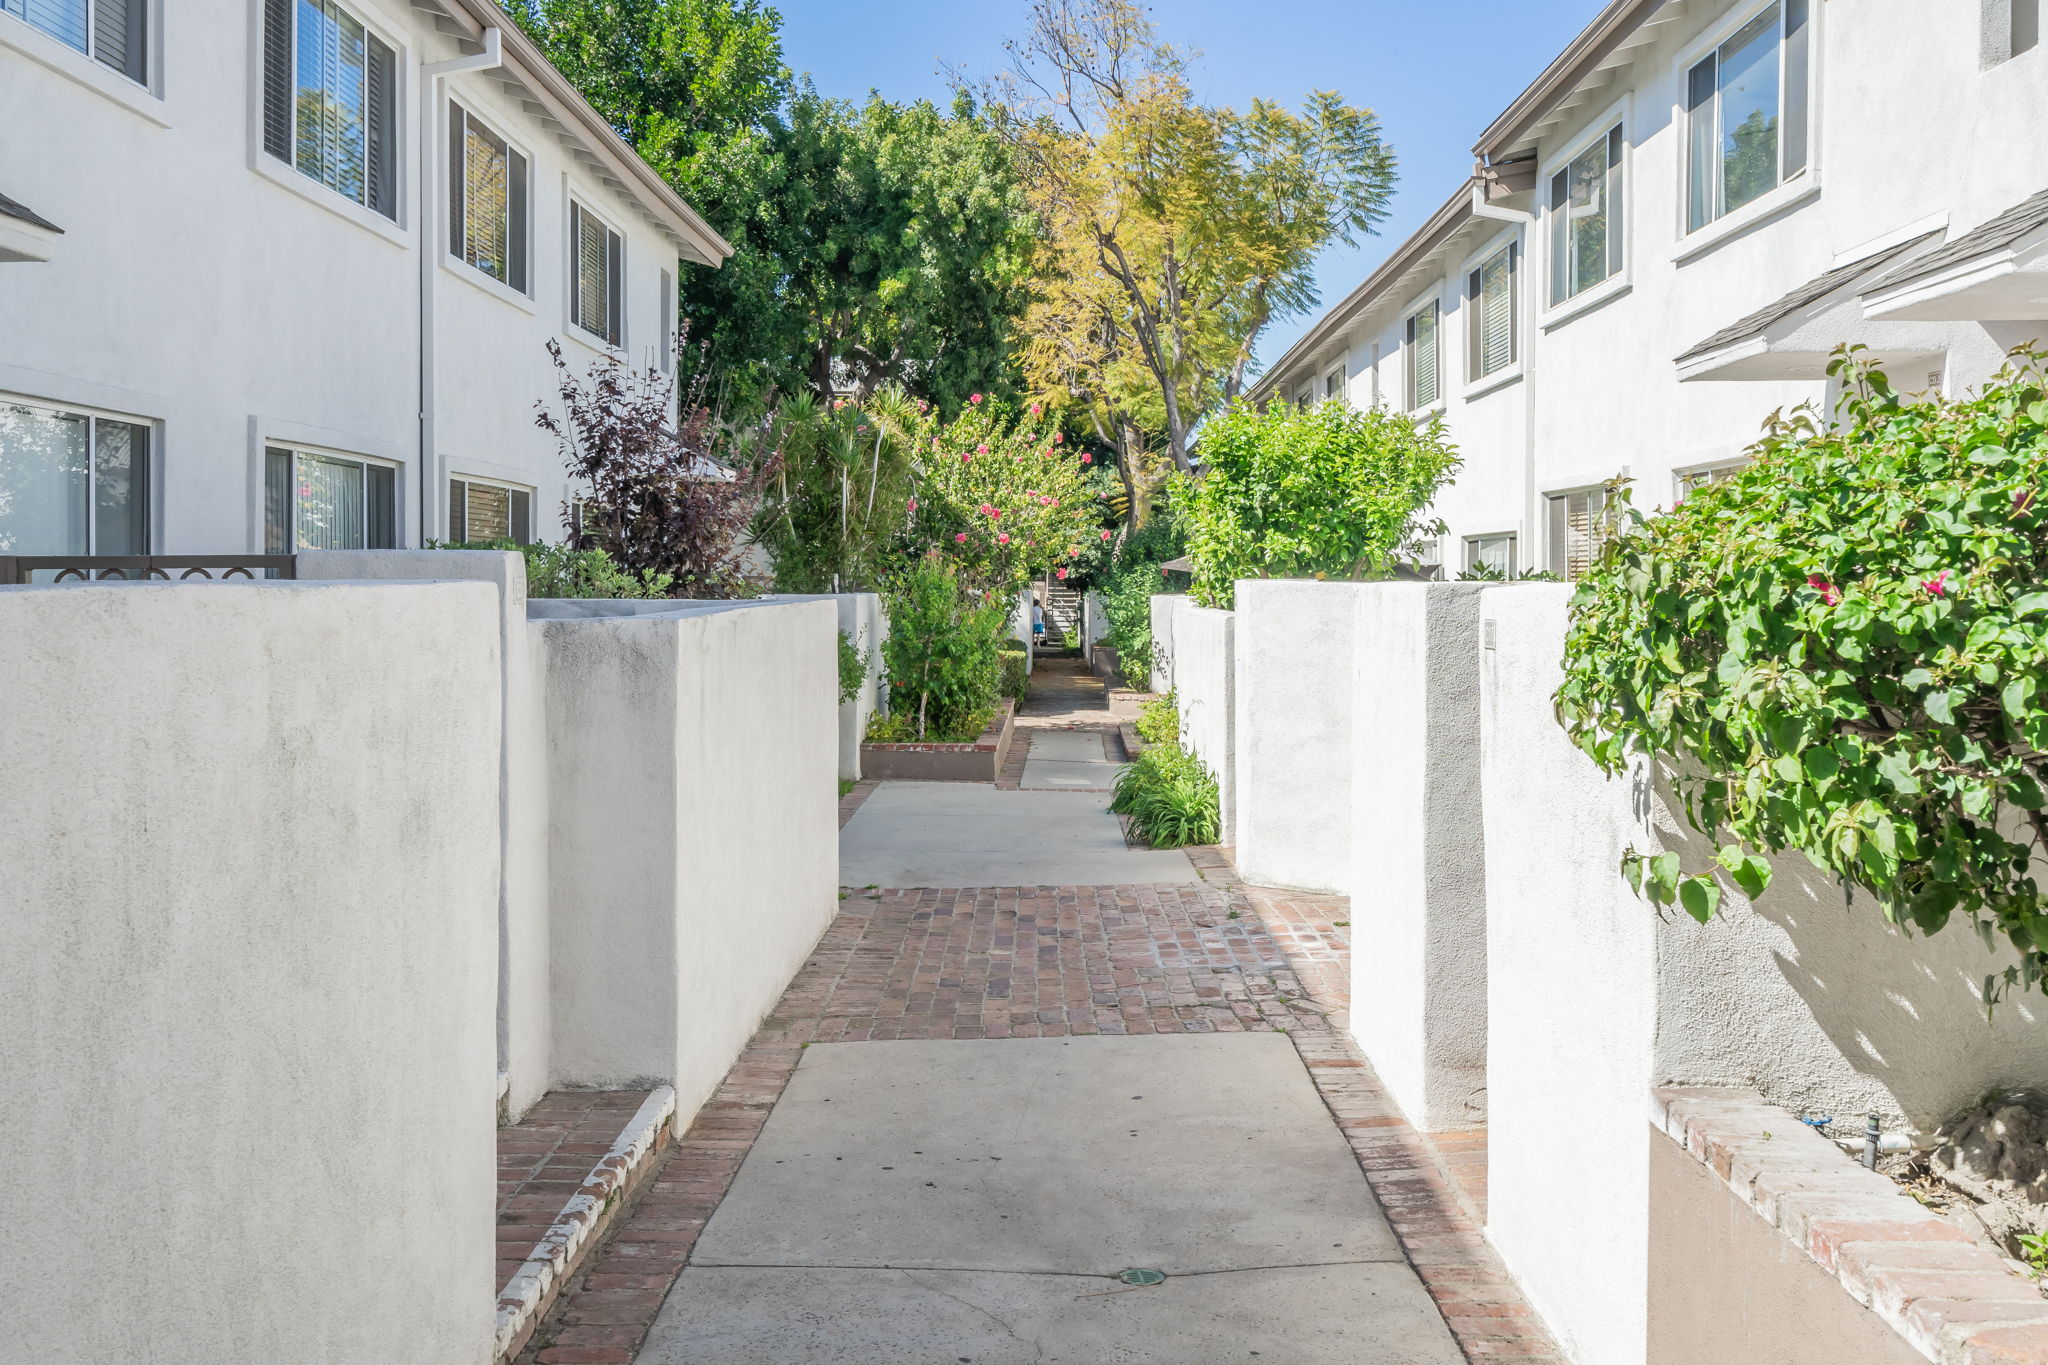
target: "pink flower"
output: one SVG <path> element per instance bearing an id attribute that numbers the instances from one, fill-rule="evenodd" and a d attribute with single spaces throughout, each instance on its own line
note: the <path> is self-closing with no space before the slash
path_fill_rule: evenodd
<path id="1" fill-rule="evenodd" d="M 913 497 L 908 500 L 907 507 L 908 511 L 914 513 L 917 509 L 917 500 Z"/>
<path id="2" fill-rule="evenodd" d="M 983 401 L 983 395 L 979 393 L 975 393 L 970 396 L 970 403 L 977 405 Z"/>
<path id="3" fill-rule="evenodd" d="M 1029 407 L 1029 411 L 1031 415 L 1036 416 L 1040 414 L 1042 410 L 1041 404 L 1033 403 Z"/>
<path id="4" fill-rule="evenodd" d="M 988 514 L 993 519 L 1000 519 L 1002 513 L 1000 509 L 991 507 Z"/>
<path id="5" fill-rule="evenodd" d="M 1053 504 L 1054 500 L 1048 496 L 1042 496 L 1040 499 L 1041 505 L 1050 506 Z"/>
<path id="6" fill-rule="evenodd" d="M 964 465 L 969 463 L 973 457 L 968 453 L 962 453 L 961 458 Z"/>
<path id="7" fill-rule="evenodd" d="M 1058 579 L 1065 580 L 1069 574 L 1066 568 L 1060 568 L 1057 572 Z"/>
<path id="8" fill-rule="evenodd" d="M 1948 589 L 1948 581 L 1951 571 L 1943 570 L 1933 577 L 1920 584 L 1925 591 L 1934 596 L 1946 596 Z"/>
<path id="9" fill-rule="evenodd" d="M 1077 547 L 1069 547 L 1068 552 L 1070 558 L 1077 558 L 1080 552 Z"/>
<path id="10" fill-rule="evenodd" d="M 1092 464 L 1092 454 L 1084 452 L 1081 457 L 1081 462 L 1084 464 Z"/>
<path id="11" fill-rule="evenodd" d="M 1112 536 L 1111 531 L 1105 529 L 1100 532 L 1100 537 L 1102 541 L 1106 542 L 1110 540 Z"/>
<path id="12" fill-rule="evenodd" d="M 832 403 L 832 409 L 837 412 L 845 407 L 845 399 L 834 399 Z"/>
<path id="13" fill-rule="evenodd" d="M 985 444 L 977 445 L 976 454 L 987 455 L 989 452 L 989 447 Z"/>
<path id="14" fill-rule="evenodd" d="M 955 540 L 956 543 L 964 543 L 967 539 L 966 533 L 962 532 L 960 533 L 956 533 Z"/>
<path id="15" fill-rule="evenodd" d="M 1063 442 L 1063 433 L 1056 432 L 1052 439 L 1056 444 Z"/>
<path id="16" fill-rule="evenodd" d="M 998 534 L 997 541 L 1001 544 L 1008 544 L 1012 538 L 1006 533 Z"/>
<path id="17" fill-rule="evenodd" d="M 1826 604 L 1833 605 L 1841 601 L 1841 593 L 1836 587 L 1820 576 L 1810 574 L 1807 580 L 1808 586 L 1818 591 Z"/>
<path id="18" fill-rule="evenodd" d="M 856 429 L 857 433 L 864 433 L 867 429 L 867 425 L 863 423 L 857 425 Z"/>

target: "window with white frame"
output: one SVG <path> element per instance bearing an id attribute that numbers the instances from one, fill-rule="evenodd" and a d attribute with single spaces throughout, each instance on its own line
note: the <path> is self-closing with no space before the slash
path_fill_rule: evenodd
<path id="1" fill-rule="evenodd" d="M 1323 396 L 1327 399 L 1342 398 L 1347 378 L 1346 365 L 1339 364 L 1324 376 Z"/>
<path id="2" fill-rule="evenodd" d="M 1518 245 L 1509 243 L 1470 272 L 1467 279 L 1468 329 L 1468 375 L 1474 382 L 1509 369 L 1520 359 L 1517 316 L 1519 297 Z"/>
<path id="3" fill-rule="evenodd" d="M 1731 36 L 1689 69 L 1686 78 L 1687 231 L 1694 231 L 1742 207 L 1803 172 L 1807 166 L 1810 120 L 1810 0 L 1779 0 L 1759 11 Z"/>
<path id="4" fill-rule="evenodd" d="M 532 490 L 511 485 L 465 477 L 451 478 L 448 485 L 449 540 L 459 543 L 475 543 L 509 539 L 518 544 L 532 544 Z"/>
<path id="5" fill-rule="evenodd" d="M 1294 396 L 1294 402 L 1297 407 L 1305 409 L 1313 404 L 1315 397 L 1315 387 L 1312 380 L 1297 386 Z"/>
<path id="6" fill-rule="evenodd" d="M 1624 138 L 1622 126 L 1617 124 L 1582 150 L 1552 176 L 1549 192 L 1549 227 L 1551 258 L 1551 304 L 1559 305 L 1619 273 L 1623 265 L 1624 228 L 1622 207 Z"/>
<path id="7" fill-rule="evenodd" d="M 449 221 L 451 254 L 493 279 L 523 293 L 530 292 L 529 267 L 530 214 L 529 163 L 525 155 L 461 105 L 449 103 Z"/>
<path id="8" fill-rule="evenodd" d="M 396 467 L 381 461 L 270 445 L 265 451 L 265 547 L 267 553 L 282 554 L 311 549 L 362 549 L 397 547 Z"/>
<path id="9" fill-rule="evenodd" d="M 1503 580 L 1512 580 L 1518 575 L 1517 535 L 1511 532 L 1467 537 L 1463 539 L 1463 571 L 1469 575 L 1498 577 Z"/>
<path id="10" fill-rule="evenodd" d="M 1608 491 L 1602 486 L 1548 496 L 1549 570 L 1563 579 L 1577 579 L 1596 561 L 1609 534 Z"/>
<path id="11" fill-rule="evenodd" d="M 571 320 L 573 324 L 613 346 L 623 345 L 623 238 L 577 202 L 570 202 L 571 296 Z"/>
<path id="12" fill-rule="evenodd" d="M 1441 379 L 1439 355 L 1440 303 L 1433 300 L 1406 319 L 1404 329 L 1408 357 L 1407 376 L 1407 406 L 1410 411 L 1435 405 L 1441 398 Z"/>
<path id="13" fill-rule="evenodd" d="M 263 137 L 266 152 L 345 198 L 395 221 L 397 215 L 397 117 L 398 75 L 395 50 L 355 16 L 332 0 L 264 0 L 263 69 Z"/>
<path id="14" fill-rule="evenodd" d="M 1699 489 L 1729 479 L 1741 470 L 1748 462 L 1739 461 L 1735 463 L 1677 471 L 1674 476 L 1676 498 L 1681 501 Z"/>
<path id="15" fill-rule="evenodd" d="M 133 555 L 149 553 L 150 424 L 130 418 L 0 399 L 0 553 L 15 555 Z"/>
<path id="16" fill-rule="evenodd" d="M 11 14 L 58 41 L 141 84 L 148 84 L 148 0 L 0 0 L 0 14 Z"/>

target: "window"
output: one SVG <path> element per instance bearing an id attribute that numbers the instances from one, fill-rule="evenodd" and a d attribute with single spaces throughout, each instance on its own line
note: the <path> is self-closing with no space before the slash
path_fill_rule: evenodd
<path id="1" fill-rule="evenodd" d="M 396 544 L 395 468 L 387 464 L 348 457 L 274 447 L 266 449 L 265 491 L 266 553 L 281 554 L 306 549 L 394 548 Z"/>
<path id="2" fill-rule="evenodd" d="M 1678 471 L 1674 475 L 1677 499 L 1681 501 L 1700 488 L 1729 479 L 1743 468 L 1747 461 L 1741 461 L 1736 463 L 1714 467 Z"/>
<path id="3" fill-rule="evenodd" d="M 0 402 L 0 553 L 19 555 L 136 555 L 148 553 L 150 425 L 131 420 L 13 402 Z"/>
<path id="4" fill-rule="evenodd" d="M 1305 409 L 1314 404 L 1315 390 L 1313 382 L 1307 382 L 1298 387 L 1294 396 L 1295 406 Z"/>
<path id="5" fill-rule="evenodd" d="M 1807 161 L 1809 86 L 1809 0 L 1783 0 L 1764 9 L 1688 72 L 1686 83 L 1687 175 L 1687 227 L 1690 232 L 1741 208 L 1805 169 Z"/>
<path id="6" fill-rule="evenodd" d="M 623 239 L 579 204 L 570 203 L 570 238 L 572 254 L 571 322 L 613 346 L 622 345 L 622 313 Z"/>
<path id="7" fill-rule="evenodd" d="M 1506 580 L 1514 579 L 1518 572 L 1516 548 L 1517 536 L 1513 533 L 1465 537 L 1463 543 L 1463 570 L 1469 574 L 1476 572 Z"/>
<path id="8" fill-rule="evenodd" d="M 1558 305 L 1620 272 L 1623 262 L 1622 167 L 1623 129 L 1617 124 L 1553 175 L 1550 188 L 1551 304 Z"/>
<path id="9" fill-rule="evenodd" d="M 1340 364 L 1325 376 L 1323 393 L 1326 399 L 1342 398 L 1347 377 L 1347 367 Z"/>
<path id="10" fill-rule="evenodd" d="M 148 0 L 0 0 L 0 12 L 14 15 L 49 36 L 102 63 L 137 83 L 148 84 L 147 14 Z"/>
<path id="11" fill-rule="evenodd" d="M 449 105 L 450 253 L 492 278 L 522 293 L 529 292 L 528 263 L 529 222 L 528 159 L 459 105 Z"/>
<path id="12" fill-rule="evenodd" d="M 1443 576 L 1441 539 L 1434 537 L 1426 537 L 1412 542 L 1402 548 L 1401 553 L 1420 576 L 1429 581 L 1440 581 Z"/>
<path id="13" fill-rule="evenodd" d="M 1467 288 L 1470 323 L 1468 327 L 1468 375 L 1476 381 L 1507 369 L 1518 360 L 1517 310 L 1518 304 L 1518 247 L 1511 243 L 1485 261 L 1468 275 Z"/>
<path id="14" fill-rule="evenodd" d="M 335 192 L 386 217 L 396 220 L 396 62 L 394 50 L 332 0 L 264 0 L 264 145 L 267 152 Z"/>
<path id="15" fill-rule="evenodd" d="M 451 479 L 449 485 L 449 540 L 458 543 L 471 543 L 507 539 L 522 545 L 533 543 L 531 527 L 531 494 L 529 490 L 465 479 Z"/>
<path id="16" fill-rule="evenodd" d="M 1405 325 L 1405 338 L 1409 354 L 1407 407 L 1411 410 L 1426 408 L 1438 402 L 1441 395 L 1438 341 L 1440 305 L 1434 301 L 1407 318 Z"/>
<path id="17" fill-rule="evenodd" d="M 1576 579 L 1586 571 L 1597 557 L 1609 534 L 1607 511 L 1608 497 L 1605 486 L 1548 496 L 1550 570 L 1565 579 Z"/>

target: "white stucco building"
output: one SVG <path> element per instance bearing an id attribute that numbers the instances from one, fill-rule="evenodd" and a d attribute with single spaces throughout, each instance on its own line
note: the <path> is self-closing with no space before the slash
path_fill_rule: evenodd
<path id="1" fill-rule="evenodd" d="M 1736 465 L 1771 411 L 1831 399 L 1823 366 L 1841 342 L 1869 345 L 1901 389 L 1958 391 L 1985 379 L 2011 346 L 2048 335 L 2048 143 L 2037 134 L 2048 91 L 2048 53 L 2039 42 L 2039 0 L 1614 0 L 1478 138 L 1476 172 L 1357 289 L 1326 313 L 1250 390 L 1253 400 L 1345 401 L 1443 417 L 1466 463 L 1436 504 L 1449 535 L 1436 547 L 1447 577 L 1480 565 L 1572 576 L 1593 552 L 1605 482 L 1625 475 L 1638 509 L 1669 507 L 1690 487 Z"/>
<path id="2" fill-rule="evenodd" d="M 535 404 L 556 391 L 545 342 L 557 338 L 576 370 L 611 352 L 641 367 L 670 363 L 678 271 L 716 267 L 731 250 L 607 125 L 489 0 L 0 0 L 0 554 L 206 554 L 416 546 L 429 539 L 558 539 L 568 486 L 552 439 L 534 428 Z"/>

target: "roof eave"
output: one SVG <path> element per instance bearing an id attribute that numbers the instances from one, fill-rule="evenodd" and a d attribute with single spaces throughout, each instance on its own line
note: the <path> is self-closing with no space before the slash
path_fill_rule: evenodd
<path id="1" fill-rule="evenodd" d="M 1668 0 L 1613 0 L 1482 133 L 1472 149 L 1481 162 L 1490 162 L 1503 153 L 1515 150 L 1518 142 L 1550 108 L 1576 88 L 1645 19 Z"/>

